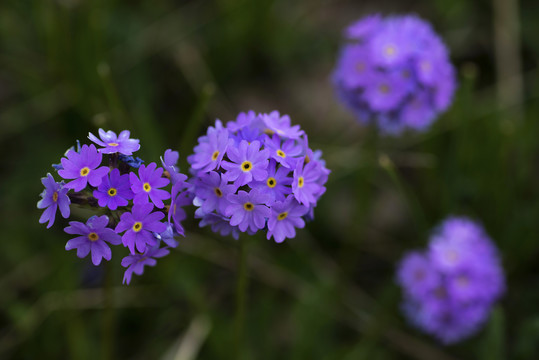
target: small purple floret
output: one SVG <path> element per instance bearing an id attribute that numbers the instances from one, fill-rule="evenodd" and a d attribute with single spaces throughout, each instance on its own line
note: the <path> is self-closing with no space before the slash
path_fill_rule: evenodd
<path id="1" fill-rule="evenodd" d="M 170 251 L 166 247 L 162 248 L 159 248 L 159 245 L 152 247 L 148 247 L 144 253 L 140 254 L 135 254 L 126 256 L 122 259 L 121 264 L 123 267 L 127 268 L 124 274 L 123 283 L 129 285 L 131 281 L 132 275 L 134 273 L 139 276 L 143 274 L 144 270 L 144 266 L 155 266 L 157 262 L 155 259 L 163 257 L 169 254 Z"/>
<path id="2" fill-rule="evenodd" d="M 124 206 L 128 205 L 128 200 L 133 199 L 134 195 L 130 187 L 129 175 L 120 175 L 119 169 L 114 168 L 109 175 L 104 177 L 98 189 L 93 191 L 93 195 L 98 201 L 99 206 L 103 207 L 107 207 L 111 210 L 115 210 L 120 206 Z"/>
<path id="3" fill-rule="evenodd" d="M 73 150 L 68 151 L 67 158 L 62 158 L 61 161 L 63 169 L 58 171 L 58 174 L 65 179 L 74 179 L 64 186 L 77 192 L 83 190 L 89 182 L 91 186 L 96 187 L 100 185 L 103 177 L 109 172 L 109 168 L 105 166 L 97 167 L 101 164 L 102 158 L 102 154 L 97 152 L 96 148 L 92 143 L 89 147 L 88 145 L 83 145 L 79 153 Z"/>
<path id="4" fill-rule="evenodd" d="M 130 139 L 130 131 L 127 130 L 121 131 L 118 137 L 115 132 L 109 130 L 105 132 L 103 129 L 99 129 L 99 133 L 100 139 L 91 133 L 89 133 L 88 137 L 90 140 L 103 147 L 99 149 L 99 152 L 107 154 L 119 153 L 125 155 L 130 155 L 140 149 L 139 139 Z"/>
<path id="5" fill-rule="evenodd" d="M 57 209 L 59 209 L 63 218 L 68 218 L 70 214 L 70 205 L 71 201 L 67 195 L 69 189 L 63 185 L 63 182 L 56 182 L 51 174 L 49 172 L 47 176 L 41 179 L 42 183 L 45 187 L 45 190 L 39 195 L 43 198 L 36 204 L 39 209 L 45 209 L 39 220 L 39 223 L 43 223 L 48 221 L 47 228 L 50 228 L 54 223 Z"/>
<path id="6" fill-rule="evenodd" d="M 159 188 L 168 185 L 170 181 L 166 178 L 162 177 L 163 172 L 163 168 L 160 167 L 156 169 L 157 164 L 153 162 L 146 166 L 142 164 L 138 170 L 139 177 L 133 173 L 128 174 L 130 177 L 131 189 L 135 195 L 134 198 L 134 204 L 139 204 L 148 203 L 148 196 L 154 204 L 159 208 L 163 208 L 164 206 L 163 200 L 170 199 L 170 193 Z"/>

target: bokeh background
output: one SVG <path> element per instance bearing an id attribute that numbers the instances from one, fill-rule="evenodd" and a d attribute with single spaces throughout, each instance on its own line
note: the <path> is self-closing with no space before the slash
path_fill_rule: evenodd
<path id="1" fill-rule="evenodd" d="M 0 12 L 0 359 L 233 359 L 237 241 L 221 237 L 199 228 L 196 221 L 186 221 L 187 234 L 177 249 L 127 287 L 121 285 L 123 248 L 115 250 L 112 261 L 97 268 L 63 249 L 69 236 L 61 231 L 67 222 L 59 217 L 53 229 L 37 223 L 41 212 L 35 207 L 42 189 L 40 180 L 77 139 L 84 141 L 89 131 L 130 129 L 143 145 L 138 155 L 151 162 L 169 147 L 180 151 L 181 170 L 187 172 L 186 159 L 198 137 L 217 117 L 228 122 L 240 111 L 268 112 L 277 108 L 308 132 L 311 147 L 321 149 L 332 173 L 314 219 L 297 237 L 279 245 L 259 235 L 248 239 L 249 264 L 245 359 L 537 359 L 539 355 L 539 94 L 537 64 L 539 49 L 539 8 L 534 0 L 392 0 L 365 1 L 285 0 L 130 0 L 2 0 Z M 425 133 L 392 138 L 378 138 L 372 129 L 361 127 L 336 100 L 329 80 L 345 25 L 371 12 L 416 13 L 430 22 L 449 46 L 460 84 L 453 106 Z M 426 246 L 431 228 L 449 214 L 467 215 L 482 222 L 502 253 L 509 289 L 480 334 L 448 348 L 409 326 L 399 312 L 400 292 L 394 281 L 395 265 L 406 251 Z"/>

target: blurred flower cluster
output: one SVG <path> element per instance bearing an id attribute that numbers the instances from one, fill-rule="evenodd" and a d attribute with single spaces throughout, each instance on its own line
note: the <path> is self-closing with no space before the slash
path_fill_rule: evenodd
<path id="1" fill-rule="evenodd" d="M 434 232 L 431 238 L 428 250 L 424 252 L 415 251 L 406 255 L 399 265 L 397 279 L 405 295 L 403 306 L 404 311 L 411 323 L 440 339 L 445 344 L 453 343 L 470 336 L 475 333 L 488 317 L 493 305 L 505 291 L 505 280 L 498 253 L 488 236 L 480 225 L 467 218 L 453 217 L 445 220 Z"/>
<path id="2" fill-rule="evenodd" d="M 347 42 L 342 49 L 333 76 L 333 82 L 339 97 L 357 116 L 362 123 L 375 123 L 384 134 L 398 134 L 406 129 L 425 130 L 441 112 L 445 111 L 451 103 L 456 84 L 454 69 L 449 60 L 447 48 L 428 23 L 415 16 L 392 16 L 383 18 L 379 15 L 372 15 L 362 19 L 348 27 L 345 32 Z"/>
<path id="3" fill-rule="evenodd" d="M 200 227 L 210 225 L 212 230 L 223 235 L 232 234 L 236 239 L 240 232 L 255 233 L 259 230 L 267 229 L 267 239 L 273 238 L 278 243 L 295 236 L 295 229 L 304 227 L 306 218 L 312 218 L 314 209 L 320 196 L 325 192 L 325 185 L 330 171 L 326 168 L 320 151 L 312 151 L 309 147 L 307 136 L 298 125 L 292 126 L 289 116 L 280 114 L 276 111 L 266 114 L 257 114 L 253 111 L 238 114 L 237 120 L 228 122 L 225 127 L 218 119 L 213 127 L 209 127 L 207 134 L 198 139 L 198 144 L 194 149 L 194 154 L 188 157 L 194 179 L 192 189 L 196 211 L 194 216 L 201 219 Z"/>
<path id="4" fill-rule="evenodd" d="M 75 237 L 66 243 L 66 250 L 76 249 L 78 257 L 83 258 L 90 254 L 94 265 L 99 265 L 103 259 L 111 260 L 112 254 L 110 245 L 122 245 L 128 248 L 130 254 L 122 259 L 122 266 L 126 268 L 123 282 L 129 284 L 133 273 L 141 276 L 145 265 L 154 266 L 157 258 L 167 255 L 170 247 L 176 247 L 177 243 L 173 236 L 185 234 L 181 222 L 187 216 L 181 207 L 191 202 L 186 191 L 187 183 L 187 176 L 181 174 L 176 166 L 179 155 L 176 151 L 167 150 L 161 159 L 162 167 L 153 162 L 146 166 L 141 159 L 132 156 L 140 147 L 139 140 L 130 138 L 130 131 L 124 130 L 118 135 L 111 131 L 99 130 L 99 138 L 91 133 L 87 137 L 96 144 L 78 146 L 69 149 L 61 159 L 61 163 L 53 166 L 63 180 L 58 183 L 50 173 L 41 181 L 45 187 L 37 206 L 44 210 L 39 223 L 48 222 L 47 229 L 54 224 L 57 211 L 65 218 L 70 218 L 71 206 L 75 205 L 90 210 L 93 214 L 85 223 L 71 220 L 64 230 Z M 165 205 L 164 201 L 170 200 L 170 205 Z"/>

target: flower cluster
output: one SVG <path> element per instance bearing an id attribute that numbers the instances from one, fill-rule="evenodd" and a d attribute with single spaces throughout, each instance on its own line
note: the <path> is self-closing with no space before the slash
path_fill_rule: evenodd
<path id="1" fill-rule="evenodd" d="M 347 28 L 344 34 L 349 42 L 342 48 L 333 76 L 333 82 L 340 99 L 356 114 L 360 121 L 366 123 L 375 122 L 382 132 L 389 134 L 397 134 L 408 128 L 416 130 L 426 129 L 440 113 L 446 110 L 450 104 L 456 87 L 455 72 L 449 58 L 447 48 L 428 23 L 415 16 L 394 16 L 383 19 L 380 15 L 372 15 L 358 21 Z"/>
<path id="2" fill-rule="evenodd" d="M 505 290 L 505 281 L 497 250 L 481 226 L 466 218 L 455 217 L 446 219 L 433 233 L 428 250 L 424 252 L 412 252 L 406 255 L 399 265 L 397 280 L 404 292 L 404 300 L 403 307 L 405 314 L 411 323 L 438 338 L 444 343 L 448 344 L 457 342 L 477 332 L 489 315 L 492 307 Z"/>
<path id="3" fill-rule="evenodd" d="M 224 126 L 218 119 L 214 125 L 208 128 L 207 134 L 198 139 L 198 144 L 194 149 L 194 154 L 188 157 L 194 179 L 192 189 L 194 197 L 193 203 L 197 208 L 194 216 L 201 219 L 200 226 L 210 225 L 213 231 L 226 235 L 231 234 L 237 239 L 239 232 L 247 232 L 253 234 L 262 229 L 267 229 L 267 239 L 273 238 L 278 243 L 295 236 L 295 229 L 304 227 L 306 217 L 311 217 L 318 200 L 325 191 L 325 185 L 330 171 L 326 168 L 320 151 L 313 152 L 309 147 L 306 134 L 298 125 L 292 126 L 289 116 L 280 114 L 276 111 L 266 114 L 256 114 L 253 110 L 246 113 L 240 113 L 235 121 L 230 121 Z"/>
<path id="4" fill-rule="evenodd" d="M 161 159 L 162 167 L 152 162 L 146 166 L 140 158 L 135 158 L 131 155 L 140 148 L 139 140 L 131 139 L 129 131 L 124 130 L 117 136 L 114 132 L 99 130 L 99 138 L 91 133 L 87 137 L 96 144 L 78 146 L 67 151 L 60 164 L 53 166 L 63 180 L 57 183 L 50 173 L 42 181 L 45 188 L 37 207 L 44 210 L 39 223 L 48 222 L 47 228 L 53 226 L 58 209 L 64 218 L 69 218 L 71 204 L 91 209 L 95 214 L 85 222 L 73 221 L 64 229 L 66 233 L 77 236 L 66 243 L 66 250 L 76 249 L 78 257 L 83 258 L 90 254 L 94 265 L 99 265 L 103 259 L 111 260 L 111 245 L 123 244 L 131 253 L 122 260 L 122 266 L 126 267 L 124 282 L 129 284 L 133 272 L 141 276 L 145 265 L 154 266 L 156 258 L 168 255 L 168 248 L 178 246 L 174 236 L 185 234 L 181 222 L 186 217 L 182 207 L 190 202 L 187 190 L 187 176 L 181 174 L 176 166 L 179 155 L 176 151 L 167 150 Z M 169 201 L 171 205 L 165 205 L 164 201 Z"/>

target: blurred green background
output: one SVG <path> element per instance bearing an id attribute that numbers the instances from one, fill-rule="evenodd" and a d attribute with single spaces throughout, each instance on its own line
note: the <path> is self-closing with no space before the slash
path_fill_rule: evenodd
<path id="1" fill-rule="evenodd" d="M 268 112 L 277 108 L 308 132 L 311 147 L 322 149 L 331 175 L 314 220 L 294 238 L 279 245 L 260 236 L 248 238 L 249 265 L 245 359 L 538 359 L 539 355 L 539 100 L 537 61 L 539 50 L 539 8 L 534 0 L 522 0 L 517 14 L 512 0 L 433 0 L 429 1 L 219 0 L 176 1 L 168 0 L 3 0 L 0 5 L 0 359 L 233 359 L 237 242 L 208 232 L 192 220 L 185 223 L 187 235 L 176 250 L 128 286 L 121 286 L 123 248 L 114 250 L 112 261 L 97 268 L 63 249 L 69 237 L 62 230 L 67 222 L 58 216 L 53 229 L 37 223 L 41 212 L 36 207 L 42 187 L 40 180 L 78 138 L 85 143 L 88 131 L 129 129 L 143 144 L 138 156 L 153 162 L 169 147 L 180 151 L 182 170 L 187 172 L 186 159 L 198 137 L 215 119 L 232 120 L 239 111 Z M 425 134 L 411 134 L 398 138 L 376 138 L 372 129 L 360 127 L 335 99 L 329 78 L 341 41 L 341 31 L 349 23 L 368 13 L 416 13 L 431 23 L 448 44 L 461 83 L 453 105 Z M 449 214 L 468 215 L 482 222 L 502 252 L 509 289 L 482 332 L 456 346 L 444 347 L 408 325 L 399 312 L 400 292 L 394 281 L 395 265 L 405 251 L 427 245 L 429 230 Z M 102 292 L 105 286 L 112 287 L 112 293 Z"/>

